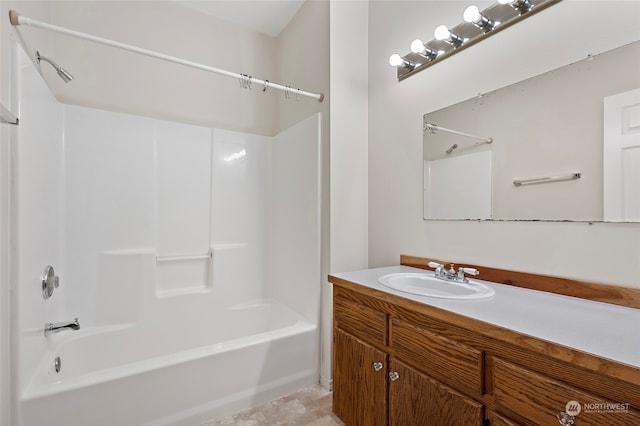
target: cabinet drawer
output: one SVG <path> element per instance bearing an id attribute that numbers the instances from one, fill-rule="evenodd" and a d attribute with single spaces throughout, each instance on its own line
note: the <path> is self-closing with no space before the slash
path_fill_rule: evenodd
<path id="1" fill-rule="evenodd" d="M 334 325 L 365 341 L 382 346 L 386 345 L 387 339 L 387 316 L 386 314 L 344 298 L 338 297 L 334 297 Z"/>
<path id="2" fill-rule="evenodd" d="M 483 376 L 482 372 L 483 358 L 483 353 L 476 349 L 427 330 L 413 326 L 403 321 L 394 318 L 391 322 L 390 345 L 397 356 L 429 375 L 453 387 L 470 391 L 475 394 L 483 394 Z"/>
<path id="3" fill-rule="evenodd" d="M 580 404 L 581 410 L 575 417 L 575 426 L 587 425 L 600 426 L 605 424 L 609 426 L 636 425 L 640 424 L 640 418 L 634 413 L 623 410 L 605 410 L 601 404 L 614 403 L 626 404 L 626 401 L 608 401 L 548 377 L 509 363 L 496 358 L 493 363 L 493 376 L 495 400 L 498 406 L 507 410 L 519 417 L 526 419 L 534 424 L 554 424 L 558 422 L 555 415 L 565 411 L 568 402 L 575 401 Z"/>

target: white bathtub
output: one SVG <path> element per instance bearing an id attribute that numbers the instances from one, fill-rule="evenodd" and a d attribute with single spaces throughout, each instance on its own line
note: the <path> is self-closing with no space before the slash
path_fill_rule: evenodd
<path id="1" fill-rule="evenodd" d="M 38 372 L 22 396 L 21 425 L 26 426 L 128 426 L 175 425 L 194 426 L 282 396 L 318 381 L 318 328 L 283 305 L 272 301 L 263 301 L 225 309 L 214 317 L 220 321 L 182 329 L 185 323 L 178 317 L 167 317 L 148 326 L 121 326 L 98 329 L 84 328 L 76 332 L 66 332 L 50 337 L 53 347 L 40 363 Z M 57 374 L 52 365 L 56 356 L 61 358 L 62 370 Z"/>

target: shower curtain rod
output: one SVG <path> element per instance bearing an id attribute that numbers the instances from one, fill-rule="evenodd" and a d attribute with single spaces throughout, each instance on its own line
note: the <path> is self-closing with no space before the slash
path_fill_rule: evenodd
<path id="1" fill-rule="evenodd" d="M 286 86 L 274 83 L 267 80 L 261 80 L 244 74 L 236 73 L 212 67 L 145 49 L 111 40 L 57 26 L 29 18 L 19 14 L 16 10 L 10 10 L 10 21 L 13 26 L 24 25 L 31 26 L 91 41 L 113 47 L 134 52 L 147 56 L 218 74 L 221 75 L 238 79 L 242 82 L 249 82 L 262 85 L 265 89 L 268 87 L 283 91 L 288 94 L 292 94 L 300 95 L 316 99 L 321 103 L 324 98 L 324 94 L 317 94 Z"/>
<path id="2" fill-rule="evenodd" d="M 434 133 L 439 130 L 446 132 L 463 136 L 482 141 L 485 143 L 490 144 L 493 142 L 493 138 L 485 138 L 466 133 L 446 128 L 439 126 L 435 124 L 426 123 L 424 131 L 428 130 Z"/>

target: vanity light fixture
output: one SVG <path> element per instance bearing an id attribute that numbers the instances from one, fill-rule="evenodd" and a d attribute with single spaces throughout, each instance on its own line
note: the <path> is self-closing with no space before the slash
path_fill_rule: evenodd
<path id="1" fill-rule="evenodd" d="M 410 48 L 413 53 L 417 54 L 426 58 L 429 60 L 433 60 L 440 54 L 444 53 L 444 51 L 437 51 L 425 45 L 423 41 L 418 38 L 411 43 Z"/>
<path id="2" fill-rule="evenodd" d="M 495 22 L 480 12 L 477 6 L 472 5 L 467 7 L 463 13 L 463 18 L 465 22 L 470 23 L 485 32 L 493 30 L 500 22 Z"/>
<path id="3" fill-rule="evenodd" d="M 438 40 L 443 41 L 451 45 L 455 48 L 460 47 L 465 41 L 465 39 L 457 34 L 452 32 L 448 29 L 446 25 L 440 25 L 435 29 L 434 34 L 435 39 Z"/>
<path id="4" fill-rule="evenodd" d="M 469 6 L 464 9 L 463 20 L 460 24 L 452 27 L 441 25 L 436 28 L 433 34 L 434 39 L 426 42 L 418 38 L 411 43 L 411 51 L 404 55 L 395 54 L 390 57 L 389 62 L 396 70 L 398 80 L 402 80 L 459 52 L 508 27 L 553 5 L 563 0 L 496 0 L 493 4 L 483 10 L 474 5 Z"/>
<path id="5" fill-rule="evenodd" d="M 414 63 L 409 61 L 402 57 L 398 54 L 392 54 L 389 59 L 389 63 L 391 66 L 398 67 L 402 67 L 407 69 L 412 70 L 416 68 L 417 64 Z"/>
<path id="6" fill-rule="evenodd" d="M 534 4 L 529 0 L 498 0 L 499 4 L 503 5 L 507 4 L 516 10 L 521 14 L 527 12 L 533 8 Z"/>

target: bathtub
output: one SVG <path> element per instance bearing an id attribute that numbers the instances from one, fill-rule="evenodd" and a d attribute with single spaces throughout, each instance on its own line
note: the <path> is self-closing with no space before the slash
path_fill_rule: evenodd
<path id="1" fill-rule="evenodd" d="M 270 299 L 224 308 L 210 318 L 214 322 L 182 330 L 182 319 L 169 315 L 148 325 L 123 325 L 104 327 L 86 327 L 76 332 L 66 332 L 50 336 L 50 348 L 40 363 L 36 374 L 22 395 L 20 423 L 24 426 L 156 426 L 160 425 L 195 426 L 271 400 L 318 382 L 319 371 L 317 327 L 283 305 Z M 54 357 L 61 359 L 61 372 L 54 372 Z"/>

